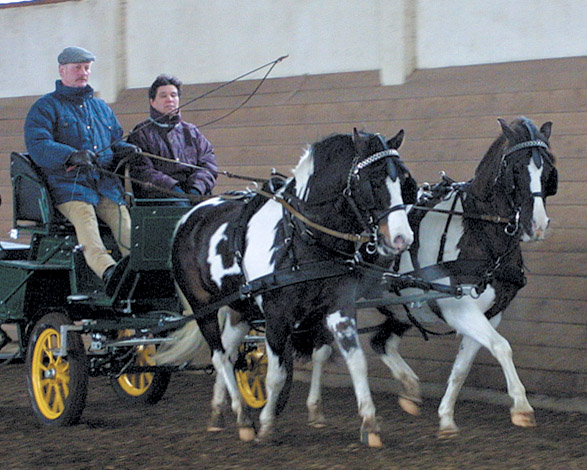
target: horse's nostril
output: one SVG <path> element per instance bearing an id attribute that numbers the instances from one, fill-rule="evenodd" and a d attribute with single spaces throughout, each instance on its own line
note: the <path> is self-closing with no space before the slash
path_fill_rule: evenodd
<path id="1" fill-rule="evenodd" d="M 404 236 L 402 235 L 398 235 L 394 238 L 393 245 L 395 247 L 401 248 L 404 247 L 406 244 L 406 240 Z"/>

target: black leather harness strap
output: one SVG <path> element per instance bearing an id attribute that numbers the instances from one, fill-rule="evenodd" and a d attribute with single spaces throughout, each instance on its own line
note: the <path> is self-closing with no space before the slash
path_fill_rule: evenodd
<path id="1" fill-rule="evenodd" d="M 244 283 L 241 285 L 240 289 L 217 301 L 202 307 L 196 313 L 176 319 L 170 319 L 163 324 L 149 331 L 152 335 L 180 328 L 190 321 L 203 317 L 217 310 L 238 300 L 243 300 L 289 286 L 301 283 L 352 274 L 354 269 L 352 263 L 332 260 L 324 260 L 300 265 L 296 270 L 286 268 Z"/>
<path id="2" fill-rule="evenodd" d="M 337 231 L 313 222 L 298 211 L 280 195 L 270 193 L 260 189 L 254 189 L 255 192 L 282 205 L 289 213 L 310 227 L 327 234 L 335 237 L 356 243 L 366 243 L 370 241 L 370 237 L 365 236 L 358 234 L 345 233 Z"/>

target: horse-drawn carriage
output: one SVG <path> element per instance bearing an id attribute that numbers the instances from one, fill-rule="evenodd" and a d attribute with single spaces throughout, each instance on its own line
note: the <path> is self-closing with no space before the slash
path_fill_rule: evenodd
<path id="1" fill-rule="evenodd" d="M 453 405 L 466 373 L 481 345 L 486 346 L 501 363 L 514 404 L 511 410 L 514 424 L 532 425 L 534 415 L 515 370 L 507 341 L 495 331 L 502 311 L 525 282 L 519 240 L 542 238 L 548 222 L 543 201 L 556 191 L 556 169 L 548 147 L 550 122 L 539 130 L 524 118 L 509 126 L 501 120 L 503 134 L 491 145 L 471 183 L 459 184 L 445 179 L 415 205 L 423 215 L 408 219 L 406 207 L 415 203 L 416 184 L 396 152 L 403 139 L 403 131 L 387 141 L 377 134 L 335 135 L 313 145 L 300 160 L 292 178 L 254 191 L 256 197 L 209 199 L 185 216 L 186 208 L 168 205 L 132 205 L 131 251 L 124 274 L 112 297 L 105 295 L 101 282 L 89 273 L 71 231 L 67 231 L 51 209 L 50 196 L 28 160 L 13 153 L 13 172 L 15 228 L 32 232 L 31 247 L 15 250 L 0 262 L 0 321 L 16 324 L 19 334 L 19 354 L 27 359 L 29 389 L 37 417 L 46 424 L 69 424 L 78 420 L 85 401 L 88 375 L 108 375 L 119 395 L 131 401 L 156 402 L 166 389 L 171 369 L 150 363 L 156 345 L 174 341 L 170 333 L 194 318 L 212 351 L 212 362 L 218 374 L 214 392 L 211 428 L 219 429 L 228 391 L 240 430 L 252 427 L 241 400 L 262 409 L 260 439 L 268 438 L 273 431 L 275 418 L 287 399 L 292 375 L 292 348 L 304 336 L 308 348 L 318 351 L 336 341 L 349 367 L 362 419 L 361 438 L 370 445 L 380 445 L 377 421 L 367 381 L 365 357 L 357 337 L 356 309 L 364 306 L 377 307 L 434 301 L 433 311 L 465 336 L 441 409 L 441 431 L 454 432 Z M 372 343 L 395 377 L 404 380 L 405 399 L 419 401 L 418 378 L 399 356 L 393 335 L 400 336 L 406 327 L 387 309 L 388 320 L 377 331 Z M 191 317 L 182 316 L 175 280 L 195 312 Z M 217 310 L 227 304 L 234 314 L 221 333 Z M 312 388 L 308 403 L 319 416 L 319 386 Z M 267 372 L 267 397 L 259 380 Z M 249 334 L 261 328 L 263 336 Z M 268 350 L 257 346 L 262 338 Z M 33 221 L 24 227 L 20 219 Z"/>
<path id="2" fill-rule="evenodd" d="M 14 324 L 18 338 L 18 349 L 9 356 L 14 359 L 26 359 L 28 387 L 35 413 L 40 422 L 51 425 L 66 425 L 78 421 L 84 407 L 89 376 L 108 375 L 117 394 L 127 401 L 150 403 L 158 401 L 166 390 L 170 377 L 170 368 L 151 368 L 149 357 L 165 338 L 153 338 L 147 333 L 150 329 L 181 316 L 182 310 L 169 269 L 169 246 L 175 224 L 187 212 L 185 207 L 161 204 L 133 204 L 130 210 L 132 221 L 131 250 L 124 273 L 112 296 L 106 294 L 102 282 L 87 266 L 71 225 L 55 210 L 41 174 L 26 154 L 12 153 L 11 158 L 11 177 L 13 189 L 14 230 L 30 234 L 30 245 L 4 244 L 0 261 L 0 324 Z M 108 249 L 117 250 L 113 237 L 105 229 L 103 236 Z"/>

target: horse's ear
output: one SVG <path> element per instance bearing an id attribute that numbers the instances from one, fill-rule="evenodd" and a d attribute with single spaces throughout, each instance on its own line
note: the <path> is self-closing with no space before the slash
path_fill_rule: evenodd
<path id="1" fill-rule="evenodd" d="M 543 124 L 540 129 L 541 134 L 544 136 L 547 141 L 550 139 L 551 132 L 552 126 L 553 123 L 549 121 Z"/>
<path id="2" fill-rule="evenodd" d="M 360 155 L 365 155 L 367 151 L 367 146 L 365 141 L 360 135 L 356 128 L 354 128 L 353 131 L 353 142 L 356 152 Z"/>
<path id="3" fill-rule="evenodd" d="M 401 129 L 396 135 L 388 140 L 387 143 L 388 148 L 398 150 L 401 145 L 403 142 L 404 136 L 405 134 L 403 129 Z"/>
<path id="4" fill-rule="evenodd" d="M 514 143 L 515 141 L 515 133 L 503 118 L 498 118 L 498 121 L 501 127 L 504 134 L 510 143 Z"/>

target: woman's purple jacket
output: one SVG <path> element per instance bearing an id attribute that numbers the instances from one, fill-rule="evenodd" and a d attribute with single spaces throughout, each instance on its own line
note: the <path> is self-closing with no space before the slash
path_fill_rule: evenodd
<path id="1" fill-rule="evenodd" d="M 138 146 L 145 152 L 163 157 L 171 161 L 165 161 L 144 156 L 134 159 L 131 163 L 131 175 L 134 180 L 151 183 L 156 186 L 169 191 L 175 186 L 179 186 L 183 191 L 188 192 L 193 189 L 197 189 L 200 194 L 210 194 L 216 183 L 217 173 L 217 166 L 213 146 L 198 129 L 195 125 L 182 121 L 180 114 L 170 116 L 161 114 L 151 107 L 151 118 L 137 125 L 128 137 L 127 141 Z M 135 183 L 133 187 L 136 196 L 140 198 L 157 197 L 169 197 L 169 193 L 159 192 Z M 180 164 L 183 163 L 195 165 L 202 169 L 196 169 Z"/>

